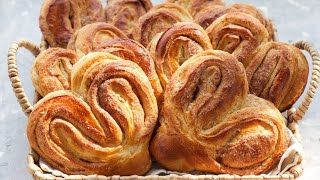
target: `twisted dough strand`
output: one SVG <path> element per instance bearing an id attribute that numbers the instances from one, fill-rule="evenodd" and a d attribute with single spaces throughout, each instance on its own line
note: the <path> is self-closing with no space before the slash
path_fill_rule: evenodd
<path id="1" fill-rule="evenodd" d="M 133 32 L 133 39 L 137 41 L 143 45 L 143 46 L 147 47 L 149 43 L 155 35 L 166 30 L 166 29 L 170 27 L 174 24 L 178 22 L 192 22 L 192 18 L 191 16 L 186 10 L 179 6 L 175 4 L 171 3 L 162 3 L 152 8 L 149 12 L 144 15 L 140 17 L 135 26 Z"/>
<path id="2" fill-rule="evenodd" d="M 207 6 L 200 11 L 194 18 L 195 22 L 202 26 L 205 30 L 213 22 L 224 14 L 236 12 L 241 12 L 252 16 L 259 20 L 261 24 L 263 24 L 267 30 L 269 34 L 268 41 L 276 40 L 276 33 L 274 32 L 274 28 L 271 20 L 267 19 L 261 11 L 254 6 L 249 4 L 240 3 L 236 3 L 229 6 L 213 5 L 215 6 Z"/>
<path id="3" fill-rule="evenodd" d="M 102 22 L 98 22 L 96 23 L 88 24 L 77 31 L 71 38 L 68 44 L 68 49 L 71 49 L 77 52 L 81 57 L 91 52 L 101 44 L 108 40 L 118 38 L 128 38 L 121 30 L 117 28 L 110 24 Z"/>
<path id="4" fill-rule="evenodd" d="M 150 137 L 157 120 L 158 108 L 148 79 L 138 65 L 130 61 L 120 60 L 110 60 L 110 58 L 106 61 L 96 61 L 95 65 L 101 68 L 93 73 L 87 72 L 83 79 L 90 78 L 90 83 L 84 96 L 85 100 L 76 93 L 69 91 L 56 91 L 47 95 L 34 106 L 34 110 L 30 115 L 27 128 L 27 133 L 30 144 L 33 149 L 50 164 L 55 168 L 60 170 L 65 173 L 72 174 L 130 175 L 134 174 L 138 175 L 142 175 L 151 167 L 151 162 L 148 147 Z M 86 62 L 75 66 L 78 69 L 83 69 L 78 66 L 86 66 Z M 113 56 L 107 53 L 97 53 L 106 55 L 104 57 Z M 139 160 L 139 167 L 135 164 Z M 94 53 L 88 55 L 94 57 Z M 71 89 L 78 92 L 80 91 L 76 89 Z M 94 70 L 89 68 L 88 71 Z"/>
<path id="5" fill-rule="evenodd" d="M 150 43 L 148 47 L 151 55 L 155 61 L 157 73 L 161 81 L 162 87 L 165 88 L 167 83 L 173 74 L 178 68 L 182 64 L 188 59 L 199 52 L 212 49 L 211 43 L 209 38 L 203 28 L 198 25 L 194 23 L 188 22 L 180 22 L 175 24 L 162 33 L 159 33 Z"/>
<path id="6" fill-rule="evenodd" d="M 74 32 L 75 32 L 83 26 L 95 22 L 100 21 L 104 21 L 104 14 L 101 2 L 98 0 L 45 0 L 42 6 L 39 19 L 40 28 L 45 39 L 51 47 L 61 47 L 66 48 L 69 41 Z"/>
<path id="7" fill-rule="evenodd" d="M 109 40 L 97 47 L 94 51 L 99 52 L 107 52 L 117 56 L 123 59 L 132 61 L 138 64 L 142 69 L 145 73 L 149 79 L 154 90 L 154 93 L 157 99 L 158 104 L 162 104 L 163 94 L 163 90 L 161 86 L 160 81 L 156 72 L 154 62 L 148 50 L 142 46 L 142 45 L 135 41 L 130 39 L 125 39 L 117 38 L 119 39 L 115 39 Z"/>
<path id="8" fill-rule="evenodd" d="M 266 101 L 253 95 L 248 95 L 248 85 L 245 70 L 241 64 L 231 55 L 225 52 L 212 50 L 201 52 L 187 60 L 175 73 L 168 84 L 164 97 L 164 103 L 160 119 L 161 125 L 151 144 L 151 152 L 159 164 L 170 170 L 181 171 L 188 171 L 197 170 L 221 174 L 222 173 L 243 175 L 254 174 L 260 174 L 266 172 L 276 165 L 289 144 L 289 137 L 284 120 L 279 111 L 274 107 L 272 103 Z"/>
<path id="9" fill-rule="evenodd" d="M 148 0 L 120 0 L 122 1 L 116 0 L 108 0 L 108 4 L 105 9 L 105 13 L 107 22 L 113 25 L 121 30 L 130 38 L 132 38 L 132 31 L 135 24 L 141 16 L 148 12 L 152 7 L 152 3 Z"/>
<path id="10" fill-rule="evenodd" d="M 39 54 L 36 58 L 33 64 L 31 71 L 31 78 L 34 86 L 39 94 L 43 97 L 49 93 L 54 91 L 61 90 L 71 90 L 70 80 L 71 82 L 71 72 L 73 65 L 77 62 L 79 58 L 77 54 L 73 51 L 60 48 L 51 48 L 44 51 Z"/>
<path id="11" fill-rule="evenodd" d="M 274 103 L 277 108 L 281 111 L 289 109 L 297 100 L 303 92 L 307 82 L 309 69 L 308 63 L 305 57 L 301 51 L 295 47 L 285 43 L 275 42 L 269 42 L 259 47 L 248 60 L 246 68 L 249 85 L 251 93 L 268 100 Z"/>
<path id="12" fill-rule="evenodd" d="M 213 49 L 222 50 L 228 52 L 232 54 L 241 62 L 245 64 L 248 59 L 252 53 L 258 46 L 267 42 L 268 40 L 268 33 L 264 26 L 255 18 L 247 14 L 239 12 L 232 13 L 228 13 L 220 17 L 211 24 L 206 30 L 211 41 Z"/>

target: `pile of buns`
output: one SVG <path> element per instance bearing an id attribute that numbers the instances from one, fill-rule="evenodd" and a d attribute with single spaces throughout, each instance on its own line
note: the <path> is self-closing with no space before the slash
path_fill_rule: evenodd
<path id="1" fill-rule="evenodd" d="M 276 166 L 280 158 L 289 146 L 289 137 L 285 120 L 280 113 L 291 107 L 304 91 L 308 76 L 308 63 L 302 52 L 289 44 L 276 41 L 273 25 L 256 7 L 246 4 L 225 5 L 223 0 L 171 0 L 153 7 L 149 0 L 108 0 L 105 9 L 99 0 L 44 0 L 39 19 L 43 38 L 50 46 L 36 58 L 31 71 L 32 81 L 37 91 L 43 98 L 35 104 L 27 125 L 27 134 L 30 145 L 41 157 L 53 167 L 67 174 L 134 175 L 143 175 L 151 168 L 151 156 L 162 167 L 169 170 L 182 172 L 201 171 L 205 173 L 246 175 L 266 173 Z"/>

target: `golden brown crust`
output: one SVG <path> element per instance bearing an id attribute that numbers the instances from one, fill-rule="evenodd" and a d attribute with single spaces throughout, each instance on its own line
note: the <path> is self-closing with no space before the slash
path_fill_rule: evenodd
<path id="1" fill-rule="evenodd" d="M 69 41 L 74 32 L 75 32 L 83 26 L 90 23 L 100 21 L 104 21 L 104 14 L 102 5 L 100 0 L 45 0 L 42 6 L 39 19 L 40 28 L 45 39 L 51 47 L 61 47 L 66 48 Z"/>
<path id="2" fill-rule="evenodd" d="M 30 115 L 27 127 L 27 134 L 31 147 L 54 168 L 69 174 L 82 174 L 86 175 L 90 174 L 113 175 L 142 175 L 148 171 L 151 165 L 150 155 L 148 150 L 149 142 L 152 132 L 157 120 L 158 113 L 157 104 L 150 84 L 144 72 L 133 62 L 115 58 L 121 60 L 111 60 L 101 61 L 103 65 L 93 64 L 98 66 L 98 69 L 86 69 L 95 71 L 94 75 L 86 70 L 83 81 L 88 78 L 91 80 L 85 95 L 86 102 L 76 93 L 69 91 L 56 91 L 47 95 L 35 105 L 33 110 Z M 84 57 L 87 62 L 90 57 L 94 57 L 96 53 L 91 53 Z M 107 57 L 113 56 L 107 53 L 102 53 Z M 75 69 L 83 69 L 78 66 Z M 85 62 L 80 65 L 87 65 Z M 76 88 L 71 90 L 78 91 Z"/>
<path id="3" fill-rule="evenodd" d="M 146 47 L 155 35 L 165 30 L 170 27 L 174 24 L 178 22 L 192 22 L 192 18 L 190 14 L 185 10 L 181 7 L 175 4 L 171 3 L 164 3 L 158 5 L 154 7 L 148 12 L 144 15 L 140 17 L 134 28 L 133 33 L 133 39 L 137 41 Z"/>
<path id="4" fill-rule="evenodd" d="M 266 172 L 276 165 L 289 144 L 289 137 L 284 120 L 280 112 L 269 102 L 253 95 L 248 95 L 248 85 L 245 70 L 241 64 L 231 55 L 222 51 L 211 50 L 202 52 L 192 57 L 183 64 L 174 74 L 167 86 L 164 97 L 164 103 L 160 119 L 161 125 L 151 143 L 150 149 L 152 154 L 159 164 L 170 170 L 181 171 L 188 171 L 197 170 L 222 174 L 236 174 L 241 175 L 258 174 Z"/>
<path id="5" fill-rule="evenodd" d="M 202 26 L 205 29 L 214 21 L 224 14 L 234 12 L 240 12 L 248 14 L 254 17 L 260 21 L 265 27 L 267 30 L 269 34 L 268 40 L 275 40 L 275 35 L 273 27 L 271 20 L 267 19 L 260 10 L 259 10 L 254 6 L 249 4 L 237 3 L 236 3 L 229 6 L 224 6 L 218 5 L 212 6 L 208 6 L 205 8 L 195 16 L 195 22 Z"/>
<path id="6" fill-rule="evenodd" d="M 211 41 L 213 49 L 222 50 L 230 53 L 234 55 L 240 62 L 245 63 L 254 50 L 260 45 L 268 41 L 268 33 L 264 26 L 257 19 L 250 15 L 244 13 L 238 12 L 232 12 L 223 15 L 213 22 L 206 30 Z"/>
<path id="7" fill-rule="evenodd" d="M 165 2 L 170 3 L 175 3 L 179 5 L 188 10 L 189 13 L 194 17 L 206 7 L 210 6 L 219 5 L 225 5 L 224 0 L 168 0 Z"/>
<path id="8" fill-rule="evenodd" d="M 269 34 L 268 41 L 276 40 L 276 34 L 275 34 L 273 25 L 271 20 L 266 17 L 265 16 L 261 11 L 254 6 L 250 4 L 239 3 L 235 3 L 236 4 L 233 4 L 229 7 L 236 9 L 238 12 L 242 12 L 250 15 L 256 18 L 264 25 L 267 30 Z"/>
<path id="9" fill-rule="evenodd" d="M 108 53 L 98 52 L 92 52 L 94 53 L 90 53 L 87 55 L 82 57 L 73 69 L 72 71 L 71 78 L 71 89 L 82 96 L 82 97 L 86 99 L 86 95 L 91 83 L 92 83 L 93 79 L 91 78 L 85 78 L 86 74 L 86 72 L 91 72 L 91 70 L 94 71 L 94 68 L 91 68 L 97 65 L 101 62 L 106 62 L 112 60 L 123 60 L 119 57 Z M 95 75 L 100 71 L 97 68 L 95 73 L 93 73 Z M 84 82 L 87 81 L 89 82 Z"/>
<path id="10" fill-rule="evenodd" d="M 114 1 L 108 1 L 108 3 L 105 9 L 105 13 L 107 22 L 113 25 L 121 30 L 130 38 L 132 38 L 132 31 L 135 24 L 138 20 L 138 19 L 152 8 L 152 4 L 150 0 L 120 0 L 122 1 L 116 0 L 112 0 Z"/>
<path id="11" fill-rule="evenodd" d="M 156 69 L 161 82 L 163 88 L 165 88 L 167 83 L 173 74 L 178 68 L 182 64 L 188 59 L 199 52 L 212 49 L 211 45 L 210 40 L 205 31 L 202 27 L 194 23 L 188 22 L 180 22 L 175 24 L 171 27 L 162 33 L 158 35 L 149 43 L 148 48 L 152 57 L 155 61 L 156 65 Z"/>
<path id="12" fill-rule="evenodd" d="M 60 48 L 51 48 L 44 51 L 39 54 L 35 60 L 32 67 L 31 72 L 31 78 L 34 86 L 38 93 L 43 97 L 49 93 L 54 91 L 61 90 L 71 90 L 70 82 L 71 76 L 71 72 L 73 65 L 77 62 L 79 58 L 77 54 L 73 51 Z"/>
<path id="13" fill-rule="evenodd" d="M 211 24 L 213 22 L 220 17 L 225 14 L 229 11 L 234 10 L 228 6 L 216 5 L 212 6 L 210 6 L 205 8 L 194 17 L 194 22 L 198 24 L 205 29 L 207 29 Z"/>
<path id="14" fill-rule="evenodd" d="M 119 39 L 115 39 L 109 40 L 97 47 L 94 51 L 97 52 L 107 52 L 117 56 L 123 59 L 132 61 L 139 65 L 145 73 L 147 76 L 153 88 L 155 96 L 157 100 L 158 104 L 163 101 L 162 100 L 163 94 L 163 90 L 161 86 L 160 81 L 156 72 L 154 62 L 147 49 L 142 46 L 142 45 L 135 41 L 130 39 L 123 39 L 117 38 Z"/>
<path id="15" fill-rule="evenodd" d="M 248 64 L 246 68 L 250 90 L 251 93 L 268 100 L 274 103 L 275 105 L 280 111 L 284 111 L 290 108 L 296 102 L 303 92 L 307 82 L 309 68 L 307 60 L 300 50 L 295 47 L 285 43 L 270 42 L 258 48 L 246 64 Z"/>
<path id="16" fill-rule="evenodd" d="M 91 52 L 97 47 L 104 42 L 111 39 L 118 38 L 127 38 L 127 37 L 122 31 L 110 24 L 102 22 L 98 22 L 96 23 L 88 24 L 80 29 L 73 35 L 68 44 L 68 49 L 71 49 L 77 52 L 81 57 Z"/>

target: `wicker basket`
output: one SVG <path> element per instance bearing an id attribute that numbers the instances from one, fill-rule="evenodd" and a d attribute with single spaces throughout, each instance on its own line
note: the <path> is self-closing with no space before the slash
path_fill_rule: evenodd
<path id="1" fill-rule="evenodd" d="M 164 179 L 195 179 L 230 180 L 259 180 L 263 179 L 274 180 L 289 180 L 298 178 L 302 174 L 303 170 L 302 163 L 303 159 L 301 158 L 297 164 L 297 165 L 289 169 L 285 174 L 273 176 L 265 175 L 254 175 L 242 176 L 225 174 L 219 175 L 179 175 L 173 174 L 160 176 L 160 175 L 139 176 L 135 175 L 131 176 L 109 176 L 109 177 L 98 175 L 91 175 L 87 176 L 83 175 L 71 175 L 63 178 L 44 172 L 39 166 L 39 155 L 31 149 L 30 153 L 27 158 L 29 172 L 33 175 L 34 179 L 73 179 L 78 180 L 87 179 L 94 180 L 92 179 L 125 180 L 142 179 L 146 180 Z M 305 41 L 301 41 L 294 44 L 292 44 L 300 49 L 305 50 L 309 53 L 312 59 L 312 75 L 308 89 L 301 104 L 299 105 L 297 109 L 293 108 L 287 111 L 288 128 L 292 131 L 293 135 L 301 142 L 301 139 L 298 127 L 297 122 L 303 118 L 316 92 L 320 78 L 320 57 L 315 47 L 310 43 Z M 26 116 L 29 116 L 33 108 L 25 94 L 21 81 L 18 74 L 18 69 L 16 59 L 17 52 L 20 46 L 28 49 L 35 57 L 41 52 L 40 48 L 36 45 L 27 41 L 20 41 L 11 45 L 8 54 L 8 71 L 10 80 L 12 84 L 13 90 L 22 109 Z M 35 103 L 42 97 L 35 91 L 34 102 Z M 48 47 L 45 41 L 42 41 L 41 46 L 41 50 L 47 49 Z"/>

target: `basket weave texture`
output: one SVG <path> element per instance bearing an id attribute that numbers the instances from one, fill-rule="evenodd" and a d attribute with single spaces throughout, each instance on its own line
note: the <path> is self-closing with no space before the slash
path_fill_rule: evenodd
<path id="1" fill-rule="evenodd" d="M 303 159 L 301 158 L 297 164 L 288 170 L 285 174 L 273 176 L 267 175 L 256 175 L 242 176 L 225 174 L 217 175 L 193 175 L 189 174 L 180 176 L 175 174 L 165 175 L 164 176 L 158 175 L 139 176 L 135 175 L 131 176 L 111 176 L 91 175 L 87 176 L 83 175 L 71 175 L 63 178 L 55 175 L 55 173 L 51 174 L 44 172 L 39 166 L 39 155 L 31 149 L 29 155 L 27 156 L 28 170 L 32 174 L 34 179 L 45 180 L 45 179 L 56 180 L 63 179 L 86 180 L 140 180 L 183 179 L 212 180 L 290 180 L 298 178 L 302 174 L 303 170 L 302 163 Z M 315 47 L 310 43 L 306 41 L 300 41 L 293 44 L 293 45 L 302 50 L 306 51 L 310 54 L 312 61 L 312 75 L 310 80 L 310 84 L 301 103 L 296 109 L 292 108 L 287 111 L 288 128 L 292 131 L 293 135 L 301 142 L 301 138 L 297 122 L 303 118 L 309 107 L 317 90 L 320 78 L 320 57 Z M 13 90 L 22 109 L 26 116 L 29 116 L 33 108 L 25 93 L 25 92 L 18 74 L 17 57 L 18 48 L 23 47 L 29 50 L 35 57 L 43 50 L 47 49 L 48 47 L 47 43 L 43 40 L 42 41 L 40 47 L 28 41 L 23 40 L 11 45 L 8 54 L 8 73 Z M 35 91 L 34 103 L 41 99 L 41 96 Z"/>

